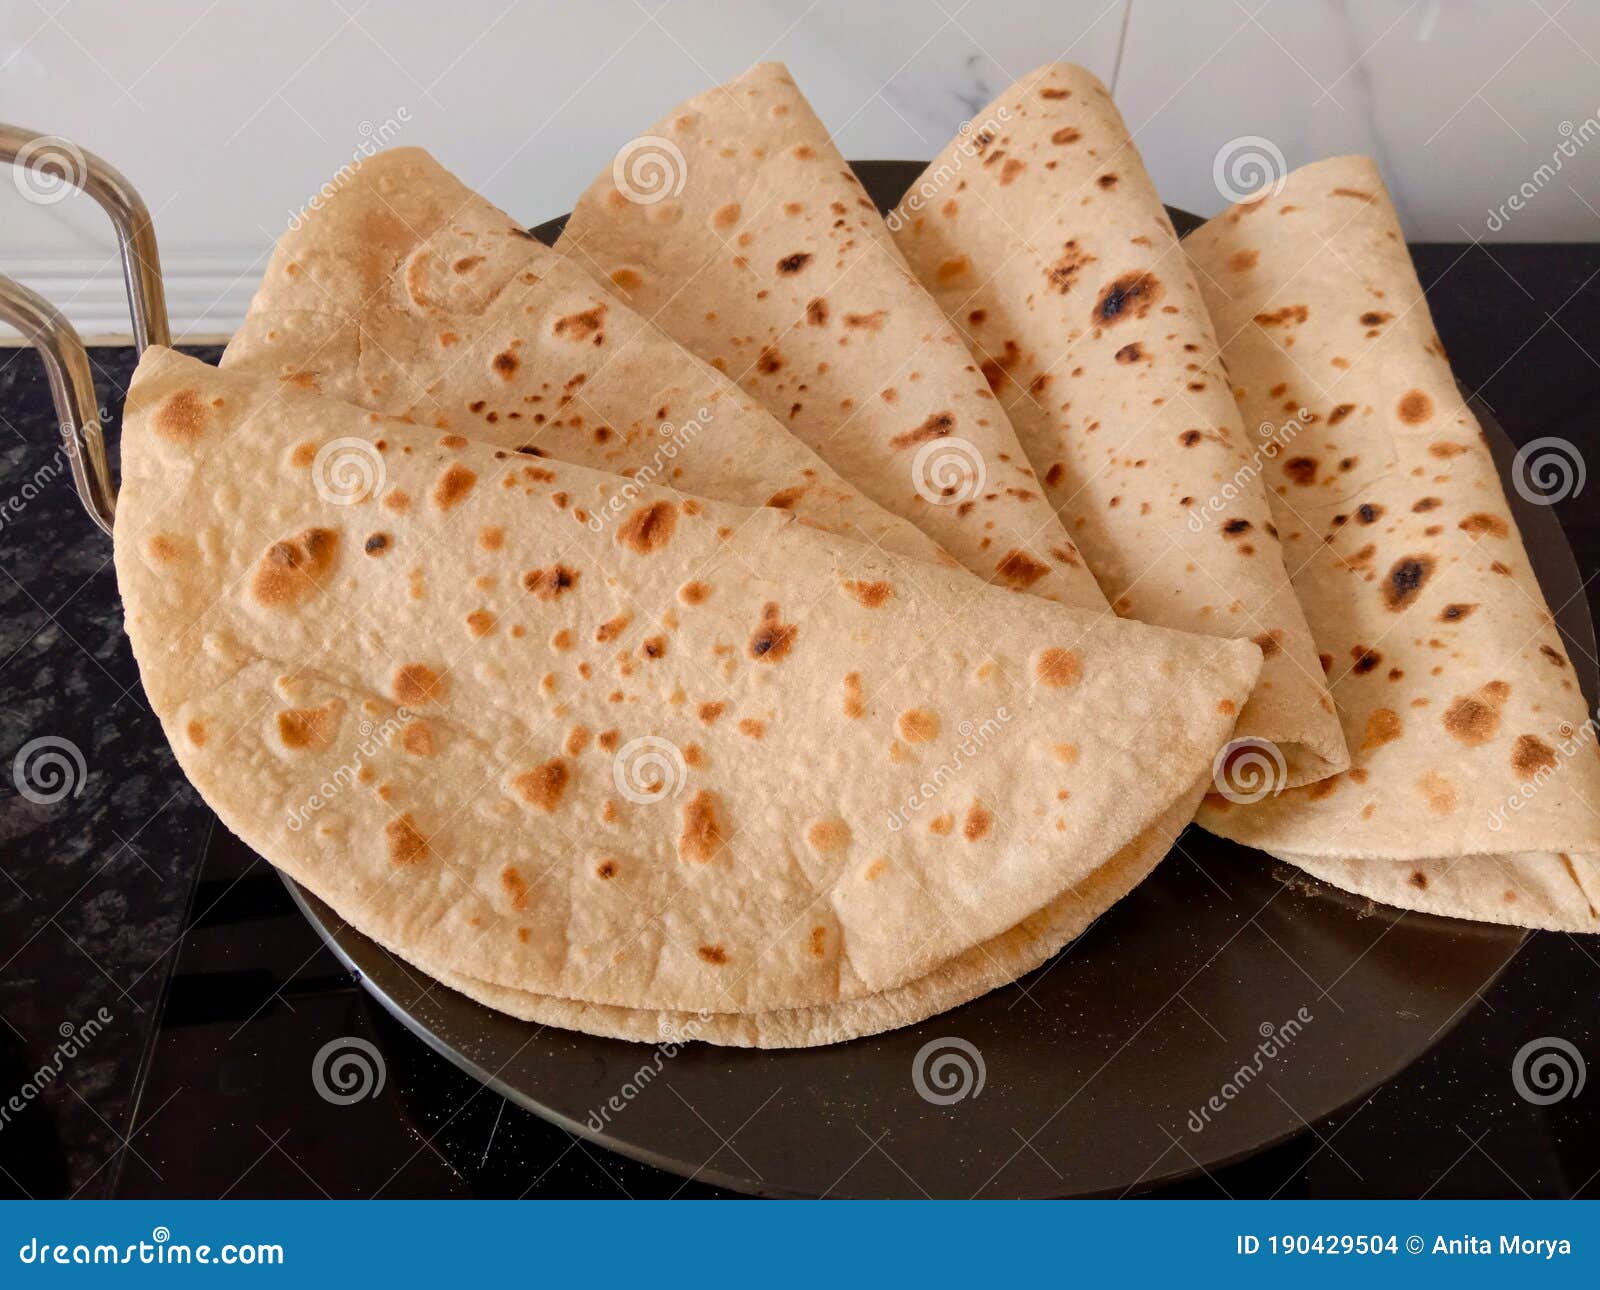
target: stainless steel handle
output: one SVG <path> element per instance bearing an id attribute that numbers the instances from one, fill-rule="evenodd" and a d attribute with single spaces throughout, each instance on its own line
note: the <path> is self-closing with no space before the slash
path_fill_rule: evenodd
<path id="1" fill-rule="evenodd" d="M 170 331 L 156 239 L 147 207 L 125 177 L 103 160 L 63 139 L 0 123 L 0 160 L 83 191 L 105 210 L 113 224 L 119 244 L 137 351 L 141 354 L 151 345 L 170 345 Z M 103 531 L 112 533 L 117 493 L 105 449 L 97 396 L 85 348 L 75 330 L 48 301 L 14 281 L 0 276 L 0 318 L 16 327 L 42 355 L 57 413 L 63 445 L 82 504 Z"/>
<path id="2" fill-rule="evenodd" d="M 111 534 L 117 493 L 105 451 L 94 384 L 85 348 L 75 330 L 50 303 L 36 293 L 0 275 L 0 318 L 16 327 L 39 352 L 43 359 L 59 422 L 63 448 L 69 459 L 74 482 L 85 509 L 106 533 Z"/>
<path id="3" fill-rule="evenodd" d="M 126 178 L 107 162 L 64 139 L 15 126 L 0 124 L 0 160 L 81 189 L 106 211 L 113 224 L 119 244 L 132 317 L 136 347 L 140 355 L 150 344 L 170 345 L 170 333 L 155 233 L 146 205 Z"/>

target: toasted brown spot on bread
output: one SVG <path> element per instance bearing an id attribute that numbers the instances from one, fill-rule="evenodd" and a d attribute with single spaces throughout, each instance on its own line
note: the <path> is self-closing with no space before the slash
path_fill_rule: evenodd
<path id="1" fill-rule="evenodd" d="M 587 341 L 599 334 L 607 312 L 607 306 L 603 302 L 589 309 L 562 317 L 555 322 L 553 329 L 555 335 L 575 342 Z"/>
<path id="2" fill-rule="evenodd" d="M 663 548 L 670 542 L 676 523 L 677 510 L 667 501 L 658 501 L 634 510 L 617 530 L 616 541 L 641 555 L 648 555 Z"/>
<path id="3" fill-rule="evenodd" d="M 417 827 L 412 815 L 408 812 L 389 821 L 385 826 L 384 831 L 391 863 L 402 865 L 414 863 L 426 858 L 431 852 L 428 840 Z"/>
<path id="4" fill-rule="evenodd" d="M 867 582 L 847 579 L 842 584 L 845 590 L 860 603 L 869 608 L 881 608 L 893 594 L 893 589 L 889 583 L 882 581 Z"/>
<path id="5" fill-rule="evenodd" d="M 1431 771 L 1422 775 L 1417 781 L 1417 786 L 1429 811 L 1438 815 L 1451 814 L 1457 807 L 1457 794 L 1455 786 L 1452 782 L 1436 772 Z"/>
<path id="6" fill-rule="evenodd" d="M 720 966 L 728 963 L 728 954 L 722 945 L 700 945 L 697 950 L 698 956 L 707 963 Z"/>
<path id="7" fill-rule="evenodd" d="M 907 743 L 926 742 L 936 737 L 939 729 L 939 719 L 935 713 L 921 708 L 913 708 L 900 713 L 897 724 L 901 736 Z"/>
<path id="8" fill-rule="evenodd" d="M 1093 309 L 1090 322 L 1099 325 L 1112 325 L 1127 319 L 1143 319 L 1164 293 L 1162 285 L 1154 275 L 1144 271 L 1122 274 L 1104 287 Z"/>
<path id="9" fill-rule="evenodd" d="M 1410 606 L 1418 597 L 1436 567 L 1434 557 L 1427 555 L 1403 557 L 1394 564 L 1384 578 L 1382 596 L 1387 609 L 1398 612 Z"/>
<path id="10" fill-rule="evenodd" d="M 631 612 L 624 611 L 596 627 L 594 638 L 597 643 L 606 644 L 614 640 L 624 631 L 631 621 L 632 617 Z"/>
<path id="11" fill-rule="evenodd" d="M 1524 780 L 1533 779 L 1540 771 L 1556 768 L 1557 760 L 1555 750 L 1538 737 L 1530 734 L 1524 734 L 1517 737 L 1512 749 L 1511 762 L 1513 770 Z"/>
<path id="12" fill-rule="evenodd" d="M 556 810 L 570 780 L 570 770 L 562 758 L 553 758 L 512 778 L 512 785 L 523 801 L 541 811 L 551 813 Z"/>
<path id="13" fill-rule="evenodd" d="M 949 411 L 941 411 L 930 415 L 926 420 L 914 429 L 902 433 L 891 438 L 890 446 L 897 450 L 916 446 L 952 433 L 956 423 L 954 417 Z"/>
<path id="14" fill-rule="evenodd" d="M 393 694 L 397 702 L 404 706 L 422 706 L 442 699 L 445 691 L 445 681 L 441 675 L 425 664 L 416 663 L 401 666 L 394 673 L 391 684 Z"/>
<path id="15" fill-rule="evenodd" d="M 458 463 L 452 463 L 441 475 L 436 483 L 432 494 L 433 500 L 440 509 L 447 510 L 455 506 L 469 493 L 476 482 L 477 476 L 473 471 Z"/>
<path id="16" fill-rule="evenodd" d="M 392 538 L 386 533 L 378 532 L 371 535 L 364 541 L 363 548 L 364 552 L 370 556 L 381 556 L 389 549 L 392 543 Z"/>
<path id="17" fill-rule="evenodd" d="M 192 445 L 204 432 L 206 409 L 196 390 L 185 389 L 174 392 L 159 405 L 152 419 L 152 428 L 159 437 L 184 446 Z"/>
<path id="18" fill-rule="evenodd" d="M 1478 746 L 1490 741 L 1498 731 L 1501 718 L 1497 705 L 1476 694 L 1456 697 L 1445 712 L 1442 720 L 1446 731 L 1459 742 L 1468 747 Z"/>
<path id="19" fill-rule="evenodd" d="M 844 716 L 854 719 L 860 718 L 865 712 L 865 704 L 859 672 L 851 672 L 845 675 L 843 683 L 845 692 L 843 703 Z"/>
<path id="20" fill-rule="evenodd" d="M 1060 294 L 1066 294 L 1071 288 L 1084 267 L 1093 262 L 1095 257 L 1084 252 L 1075 238 L 1064 242 L 1062 252 L 1046 271 L 1046 279 L 1051 289 Z"/>
<path id="21" fill-rule="evenodd" d="M 781 275 L 792 275 L 801 271 L 813 258 L 810 252 L 796 252 L 777 260 L 776 271 Z"/>
<path id="22" fill-rule="evenodd" d="M 1049 566 L 1038 560 L 1025 551 L 1014 548 L 1005 553 L 997 564 L 996 571 L 1001 580 L 1013 586 L 1027 588 L 1049 573 Z"/>
<path id="23" fill-rule="evenodd" d="M 702 789 L 681 808 L 681 832 L 678 841 L 678 851 L 681 859 L 702 863 L 711 861 L 724 844 L 723 828 L 718 816 L 718 802 L 715 794 Z"/>
<path id="24" fill-rule="evenodd" d="M 435 745 L 431 729 L 425 721 L 416 720 L 406 724 L 401 733 L 401 744 L 404 751 L 413 756 L 425 757 L 433 755 Z"/>
<path id="25" fill-rule="evenodd" d="M 500 883 L 510 906 L 515 911 L 523 911 L 527 906 L 528 887 L 520 872 L 511 866 L 505 866 L 500 873 Z"/>
<path id="26" fill-rule="evenodd" d="M 1367 751 L 1380 747 L 1400 737 L 1403 727 L 1402 719 L 1394 710 L 1387 708 L 1377 708 L 1370 713 L 1366 721 L 1361 749 Z"/>
<path id="27" fill-rule="evenodd" d="M 1062 689 L 1076 685 L 1082 677 L 1081 664 L 1077 655 L 1068 649 L 1050 646 L 1040 653 L 1035 662 L 1035 678 L 1040 685 L 1052 689 Z"/>
<path id="28" fill-rule="evenodd" d="M 1297 456 L 1284 461 L 1284 472 L 1293 484 L 1302 487 L 1309 487 L 1316 481 L 1319 464 L 1316 458 L 1308 456 Z"/>
<path id="29" fill-rule="evenodd" d="M 1413 389 L 1402 396 L 1397 405 L 1397 413 L 1401 421 L 1410 425 L 1420 424 L 1428 419 L 1432 414 L 1433 404 L 1431 398 L 1421 390 Z"/>
<path id="30" fill-rule="evenodd" d="M 575 585 L 580 575 L 578 571 L 559 564 L 546 568 L 531 570 L 523 575 L 522 584 L 524 589 L 542 601 L 552 601 Z"/>
<path id="31" fill-rule="evenodd" d="M 263 555 L 257 566 L 252 583 L 252 592 L 257 602 L 270 609 L 286 609 L 295 607 L 320 592 L 336 561 L 339 534 L 326 528 L 311 528 L 294 537 L 274 543 Z"/>
<path id="32" fill-rule="evenodd" d="M 1488 513 L 1479 512 L 1470 515 L 1461 520 L 1458 526 L 1461 530 L 1476 538 L 1486 536 L 1503 540 L 1509 533 L 1509 527 L 1505 519 Z"/>
<path id="33" fill-rule="evenodd" d="M 1421 870 L 1414 870 L 1408 877 L 1409 884 L 1420 890 L 1425 890 L 1428 885 L 1427 877 Z"/>
<path id="34" fill-rule="evenodd" d="M 798 628 L 791 624 L 785 624 L 780 621 L 779 605 L 775 602 L 767 602 L 763 607 L 761 623 L 752 634 L 747 646 L 747 653 L 753 659 L 763 662 L 777 662 L 782 660 L 790 653 L 798 634 Z"/>
<path id="35" fill-rule="evenodd" d="M 320 748 L 328 746 L 337 730 L 341 705 L 336 701 L 321 707 L 285 709 L 278 712 L 277 719 L 279 737 L 285 747 L 293 749 Z"/>
<path id="36" fill-rule="evenodd" d="M 975 801 L 969 806 L 963 821 L 963 835 L 968 842 L 975 842 L 987 835 L 993 823 L 993 816 L 981 802 Z"/>
<path id="37" fill-rule="evenodd" d="M 1228 259 L 1228 268 L 1235 272 L 1243 272 L 1255 267 L 1259 260 L 1259 251 L 1252 249 L 1241 249 L 1233 253 Z"/>
<path id="38" fill-rule="evenodd" d="M 679 588 L 678 595 L 680 601 L 686 605 L 695 606 L 703 603 L 712 594 L 712 588 L 706 583 L 696 580 L 692 580 L 685 583 Z"/>
<path id="39" fill-rule="evenodd" d="M 147 549 L 152 559 L 159 563 L 173 563 L 178 561 L 182 554 L 182 547 L 179 541 L 166 534 L 156 534 L 147 542 Z"/>
<path id="40" fill-rule="evenodd" d="M 807 845 L 820 854 L 833 854 L 843 850 L 848 844 L 852 833 L 845 821 L 837 818 L 815 820 L 808 828 L 806 834 Z"/>
<path id="41" fill-rule="evenodd" d="M 514 353 L 508 350 L 496 354 L 491 362 L 492 369 L 502 380 L 507 381 L 511 380 L 518 369 L 519 361 Z"/>

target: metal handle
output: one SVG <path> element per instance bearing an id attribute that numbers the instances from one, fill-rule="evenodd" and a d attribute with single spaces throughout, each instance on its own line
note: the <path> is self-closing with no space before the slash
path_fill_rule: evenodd
<path id="1" fill-rule="evenodd" d="M 116 486 L 112 479 L 99 420 L 98 403 L 87 354 L 77 332 L 51 304 L 36 293 L 0 275 L 0 318 L 18 328 L 43 358 L 60 425 L 63 447 L 69 458 L 74 482 L 85 509 L 107 534 L 111 533 L 116 500 Z"/>
<path id="2" fill-rule="evenodd" d="M 83 191 L 103 208 L 113 223 L 120 249 L 126 287 L 130 301 L 136 347 L 140 355 L 151 344 L 170 346 L 170 333 L 155 233 L 146 205 L 126 178 L 107 162 L 64 139 L 15 126 L 0 124 L 0 159 Z"/>
<path id="3" fill-rule="evenodd" d="M 0 123 L 0 160 L 84 191 L 105 210 L 113 224 L 119 244 L 137 351 L 140 355 L 152 344 L 168 346 L 171 340 L 156 238 L 147 207 L 127 179 L 103 160 L 64 139 Z M 74 482 L 85 510 L 108 535 L 112 532 L 117 492 L 105 450 L 96 392 L 87 355 L 77 332 L 49 302 L 16 282 L 0 276 L 0 318 L 16 327 L 39 351 L 44 362 Z"/>

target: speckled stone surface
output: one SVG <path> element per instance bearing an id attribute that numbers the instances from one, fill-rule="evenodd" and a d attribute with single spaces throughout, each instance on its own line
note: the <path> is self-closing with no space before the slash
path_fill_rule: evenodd
<path id="1" fill-rule="evenodd" d="M 3 349 L 0 363 L 0 758 L 0 1087 L 0 1194 L 101 1195 L 124 1132 L 145 1042 L 151 1030 L 211 817 L 180 773 L 141 690 L 122 624 L 109 541 L 82 510 L 58 442 L 56 420 L 41 362 L 32 349 Z M 90 350 L 102 410 L 119 410 L 134 361 L 131 348 Z M 115 446 L 119 426 L 115 415 L 105 417 L 108 437 Z M 220 350 L 199 349 L 196 354 L 213 362 Z"/>

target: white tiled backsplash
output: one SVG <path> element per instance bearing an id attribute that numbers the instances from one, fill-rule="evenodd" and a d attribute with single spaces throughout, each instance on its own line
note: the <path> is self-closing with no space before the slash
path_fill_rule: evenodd
<path id="1" fill-rule="evenodd" d="M 533 224 L 562 211 L 623 144 L 678 101 L 767 57 L 786 61 L 849 157 L 929 157 L 992 94 L 1042 61 L 1083 62 L 1110 83 L 1165 199 L 1205 215 L 1217 211 L 1257 164 L 1292 166 L 1343 151 L 1376 155 L 1415 240 L 1596 240 L 1600 234 L 1600 5 L 1592 0 L 1276 0 L 1038 0 L 960 5 L 959 0 L 822 0 L 821 4 L 584 0 L 580 3 L 306 0 L 214 5 L 205 0 L 12 0 L 0 9 L 0 118 L 71 138 L 122 168 L 149 201 L 160 237 L 175 333 L 224 334 L 238 324 L 274 239 L 324 180 L 374 139 L 425 146 L 489 198 Z M 76 195 L 44 205 L 9 187 L 0 192 L 0 269 L 50 295 L 87 336 L 127 332 L 111 233 L 97 210 Z"/>

